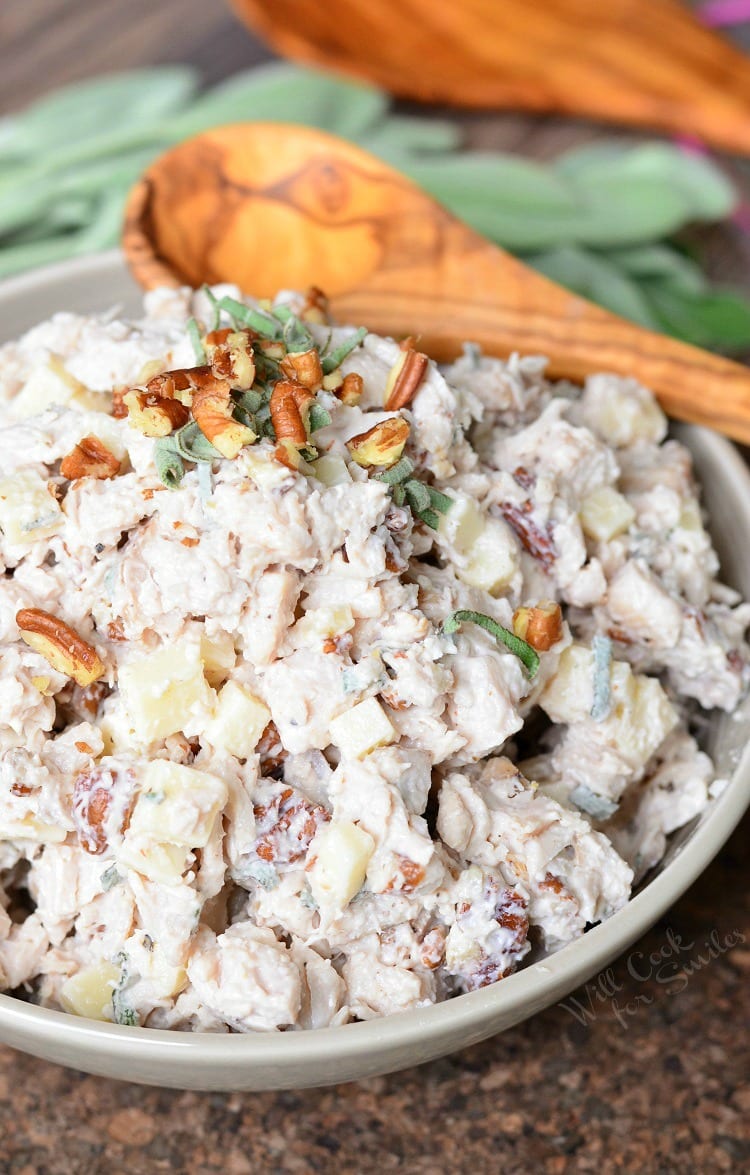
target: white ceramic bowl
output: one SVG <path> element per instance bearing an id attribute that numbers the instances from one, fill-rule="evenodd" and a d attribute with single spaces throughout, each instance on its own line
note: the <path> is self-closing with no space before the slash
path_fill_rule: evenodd
<path id="1" fill-rule="evenodd" d="M 735 716 L 716 716 L 708 736 L 719 774 L 732 777 L 729 786 L 694 825 L 675 834 L 661 869 L 620 912 L 567 947 L 492 986 L 422 1010 L 406 1012 L 383 1019 L 317 1031 L 250 1035 L 191 1034 L 102 1024 L 34 1006 L 0 995 L 0 1040 L 23 1051 L 99 1075 L 177 1088 L 251 1090 L 323 1085 L 385 1073 L 423 1062 L 491 1036 L 521 1021 L 562 998 L 609 963 L 644 933 L 702 872 L 727 839 L 750 801 L 750 752 L 744 753 L 750 727 L 750 705 L 745 704 Z M 139 296 L 116 252 L 44 269 L 0 284 L 0 339 L 12 338 L 60 308 L 88 313 L 119 303 L 129 310 L 137 309 Z M 726 580 L 750 595 L 750 475 L 735 449 L 723 439 L 703 429 L 680 427 L 679 434 L 694 454 Z"/>

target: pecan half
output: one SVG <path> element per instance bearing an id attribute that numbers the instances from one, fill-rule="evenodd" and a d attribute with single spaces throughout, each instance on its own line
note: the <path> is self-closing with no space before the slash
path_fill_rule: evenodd
<path id="1" fill-rule="evenodd" d="M 244 445 L 253 443 L 257 436 L 251 429 L 234 418 L 230 384 L 225 380 L 216 379 L 213 375 L 209 375 L 194 392 L 192 404 L 193 418 L 204 435 L 225 458 L 232 459 L 236 457 Z"/>
<path id="2" fill-rule="evenodd" d="M 354 461 L 361 466 L 389 466 L 398 461 L 402 454 L 409 435 L 410 427 L 407 421 L 398 415 L 379 423 L 369 430 L 350 439 L 346 444 Z"/>
<path id="3" fill-rule="evenodd" d="M 22 638 L 27 645 L 44 657 L 53 668 L 71 678 L 79 685 L 85 687 L 97 680 L 104 674 L 105 668 L 95 649 L 85 641 L 62 620 L 40 609 L 30 608 L 20 610 L 16 615 L 16 621 Z"/>
<path id="4" fill-rule="evenodd" d="M 549 601 L 542 601 L 537 606 L 517 608 L 513 615 L 513 630 L 515 634 L 538 651 L 547 651 L 563 637 L 562 611 L 559 604 Z"/>
<path id="5" fill-rule="evenodd" d="M 408 405 L 414 397 L 426 374 L 429 361 L 427 356 L 422 353 L 410 349 L 403 352 L 391 370 L 386 387 L 385 410 L 398 410 Z"/>
<path id="6" fill-rule="evenodd" d="M 90 434 L 77 443 L 71 452 L 64 457 L 60 466 L 62 476 L 70 480 L 86 477 L 97 479 L 109 479 L 115 477 L 120 469 L 120 460 L 95 436 Z"/>

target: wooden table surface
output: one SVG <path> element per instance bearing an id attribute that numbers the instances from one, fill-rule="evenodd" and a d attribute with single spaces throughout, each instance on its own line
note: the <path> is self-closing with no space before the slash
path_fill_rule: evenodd
<path id="1" fill-rule="evenodd" d="M 498 1038 L 417 1070 L 326 1090 L 246 1095 L 196 1094 L 148 1089 L 77 1074 L 0 1048 L 0 1175 L 150 1175 L 157 1173 L 363 1172 L 402 1171 L 422 1175 L 446 1172 L 562 1173 L 575 1172 L 701 1173 L 750 1169 L 750 1095 L 745 1028 L 750 1021 L 750 920 L 746 821 L 716 861 L 669 914 L 595 985 Z M 216 0 L 3 0 L 0 4 L 0 115 L 22 105 L 51 87 L 98 72 L 144 64 L 189 61 L 211 82 L 270 56 Z M 564 120 L 506 115 L 463 119 L 471 142 L 544 157 L 605 132 L 599 127 Z M 710 237 L 713 269 L 750 285 L 748 239 L 728 229 Z"/>

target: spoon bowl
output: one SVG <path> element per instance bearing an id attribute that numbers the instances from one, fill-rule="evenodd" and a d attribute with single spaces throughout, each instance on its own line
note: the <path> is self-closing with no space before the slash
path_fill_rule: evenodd
<path id="1" fill-rule="evenodd" d="M 636 326 L 557 286 L 468 228 L 397 171 L 342 139 L 303 127 L 258 122 L 208 130 L 165 153 L 155 161 L 129 195 L 122 245 L 132 273 L 143 287 L 231 282 L 255 297 L 270 297 L 282 288 L 322 287 L 330 297 L 333 315 L 341 322 L 363 323 L 378 333 L 419 337 L 421 346 L 440 360 L 455 357 L 465 339 L 478 343 L 488 354 L 537 353 L 548 355 L 550 376 L 578 381 L 599 370 L 636 378 L 653 390 L 666 411 L 676 418 L 709 426 L 750 444 L 750 371 L 738 364 Z"/>

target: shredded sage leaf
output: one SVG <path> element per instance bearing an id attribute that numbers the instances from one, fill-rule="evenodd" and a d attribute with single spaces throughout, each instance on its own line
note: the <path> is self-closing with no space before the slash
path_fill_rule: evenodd
<path id="1" fill-rule="evenodd" d="M 311 333 L 301 320 L 291 313 L 283 326 L 282 337 L 289 353 L 299 353 L 311 350 L 316 346 Z"/>
<path id="2" fill-rule="evenodd" d="M 229 296 L 225 296 L 218 301 L 220 309 L 228 314 L 238 324 L 253 330 L 260 336 L 271 339 L 279 339 L 281 335 L 281 325 L 273 316 L 257 308 L 250 307 Z"/>
<path id="3" fill-rule="evenodd" d="M 116 865 L 112 864 L 102 873 L 100 879 L 104 893 L 107 892 L 122 881 L 123 877 L 118 872 Z"/>
<path id="4" fill-rule="evenodd" d="M 331 414 L 321 404 L 315 403 L 310 407 L 309 418 L 309 426 L 311 433 L 331 424 Z"/>
<path id="5" fill-rule="evenodd" d="M 597 634 L 592 641 L 592 649 L 594 661 L 593 676 L 593 701 L 591 709 L 591 716 L 595 722 L 602 722 L 608 717 L 611 707 L 611 687 L 610 680 L 612 656 L 612 642 L 610 638 Z"/>
<path id="6" fill-rule="evenodd" d="M 195 462 L 209 462 L 222 459 L 222 455 L 206 438 L 195 421 L 191 421 L 167 439 L 172 442 L 175 452 L 182 458 Z"/>
<path id="7" fill-rule="evenodd" d="M 408 479 L 415 467 L 413 461 L 408 457 L 404 455 L 398 462 L 382 472 L 376 475 L 376 479 L 384 482 L 392 486 L 397 486 Z"/>
<path id="8" fill-rule="evenodd" d="M 602 821 L 608 819 L 616 813 L 619 805 L 605 796 L 598 795 L 585 785 L 581 784 L 571 791 L 570 800 L 581 810 L 585 812 L 594 819 Z"/>
<path id="9" fill-rule="evenodd" d="M 199 326 L 195 318 L 191 317 L 187 324 L 187 331 L 192 344 L 196 362 L 200 366 L 206 363 L 206 355 Z"/>
<path id="10" fill-rule="evenodd" d="M 352 336 L 322 358 L 322 369 L 324 374 L 328 374 L 336 369 L 351 352 L 359 346 L 367 334 L 367 328 L 361 327 L 356 330 Z"/>
<path id="11" fill-rule="evenodd" d="M 221 311 L 220 304 L 213 291 L 208 285 L 204 284 L 201 288 L 202 292 L 210 302 L 212 310 L 212 318 L 209 327 L 209 333 L 219 329 L 221 318 Z"/>
<path id="12" fill-rule="evenodd" d="M 154 446 L 154 459 L 160 479 L 171 490 L 177 489 L 185 473 L 182 457 L 176 451 L 172 437 L 158 438 Z"/>
<path id="13" fill-rule="evenodd" d="M 450 614 L 443 623 L 443 632 L 449 635 L 458 631 L 463 623 L 468 622 L 474 623 L 489 633 L 500 643 L 505 645 L 509 651 L 519 658 L 526 668 L 531 678 L 535 676 L 540 664 L 540 659 L 535 649 L 512 632 L 485 614 L 471 610 L 457 610 Z"/>
<path id="14" fill-rule="evenodd" d="M 453 499 L 432 487 L 414 479 L 409 479 L 401 485 L 397 485 L 396 489 L 403 489 L 404 498 L 414 513 L 433 530 L 437 530 L 439 526 L 439 514 L 446 514 L 453 503 Z"/>

